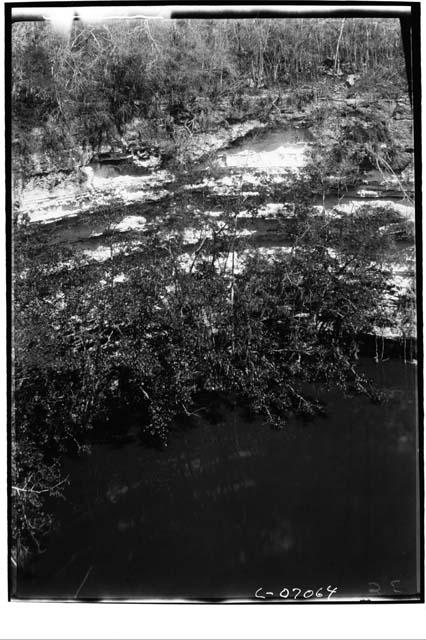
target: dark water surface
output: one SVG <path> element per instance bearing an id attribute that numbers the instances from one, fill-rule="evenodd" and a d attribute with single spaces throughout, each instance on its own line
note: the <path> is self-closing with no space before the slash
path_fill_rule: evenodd
<path id="1" fill-rule="evenodd" d="M 65 490 L 66 500 L 56 504 L 57 529 L 46 542 L 46 550 L 18 580 L 17 595 L 38 597 L 215 598 L 227 597 L 252 598 L 259 586 L 277 596 L 284 587 L 316 590 L 320 587 L 338 587 L 335 597 L 401 595 L 418 593 L 417 523 L 417 428 L 416 367 L 393 360 L 376 365 L 372 360 L 363 362 L 363 368 L 386 390 L 387 402 L 376 406 L 364 397 L 346 398 L 337 393 L 322 394 L 328 404 L 328 416 L 307 423 L 293 421 L 283 432 L 275 432 L 258 421 L 249 421 L 242 410 L 218 407 L 219 420 L 214 424 L 203 419 L 198 427 L 174 434 L 165 452 L 144 448 L 132 432 L 126 440 L 94 444 L 91 454 L 67 460 L 65 472 L 70 474 L 71 485 Z"/>

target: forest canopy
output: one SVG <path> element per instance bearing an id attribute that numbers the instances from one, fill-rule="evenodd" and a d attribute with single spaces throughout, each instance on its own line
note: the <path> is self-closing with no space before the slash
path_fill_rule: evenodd
<path id="1" fill-rule="evenodd" d="M 392 19 L 274 19 L 148 20 L 116 21 L 93 25 L 75 21 L 71 33 L 66 36 L 55 32 L 49 23 L 17 23 L 12 28 L 12 104 L 14 123 L 17 127 L 51 125 L 57 138 L 59 128 L 64 136 L 75 133 L 80 141 L 86 136 L 93 144 L 106 130 L 118 130 L 135 116 L 154 118 L 167 112 L 174 119 L 184 110 L 196 111 L 202 98 L 214 104 L 222 96 L 273 85 L 289 86 L 316 80 L 336 65 L 347 73 L 369 74 L 372 83 L 380 82 L 380 76 L 401 84 L 405 72 L 399 21 Z"/>

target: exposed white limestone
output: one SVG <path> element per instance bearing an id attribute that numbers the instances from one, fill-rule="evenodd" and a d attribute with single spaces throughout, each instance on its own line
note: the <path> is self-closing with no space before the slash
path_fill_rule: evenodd
<path id="1" fill-rule="evenodd" d="M 224 166 L 231 167 L 261 169 L 267 171 L 271 169 L 282 170 L 299 171 L 306 163 L 306 159 L 305 155 L 308 148 L 308 143 L 295 143 L 297 144 L 279 145 L 275 149 L 259 151 L 247 149 L 234 153 L 231 152 L 226 154 L 223 160 Z"/>
<path id="2" fill-rule="evenodd" d="M 378 208 L 386 207 L 394 211 L 402 217 L 413 221 L 415 217 L 415 209 L 413 204 L 399 202 L 395 202 L 386 198 L 385 200 L 344 200 L 333 208 L 338 212 L 344 214 L 348 213 L 350 214 L 354 213 L 363 207 Z"/>
<path id="3" fill-rule="evenodd" d="M 146 219 L 142 216 L 127 216 L 121 220 L 118 224 L 114 226 L 114 230 L 122 232 L 132 230 L 142 231 L 142 230 L 146 229 Z"/>

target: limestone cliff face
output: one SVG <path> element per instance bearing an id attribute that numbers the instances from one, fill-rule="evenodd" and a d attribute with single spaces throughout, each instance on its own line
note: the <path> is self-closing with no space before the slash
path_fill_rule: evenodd
<path id="1" fill-rule="evenodd" d="M 140 164 L 144 162 L 149 169 L 172 159 L 176 161 L 196 160 L 228 143 L 252 128 L 245 123 L 256 118 L 264 121 L 270 113 L 270 107 L 277 99 L 276 91 L 260 91 L 240 97 L 237 102 L 228 97 L 221 98 L 214 106 L 200 102 L 196 125 L 195 120 L 169 117 L 166 113 L 166 105 L 158 117 L 153 119 L 135 118 L 124 126 L 122 132 L 110 131 L 95 145 L 85 140 L 83 132 L 54 131 L 47 126 L 12 125 L 12 151 L 13 189 L 15 201 L 19 202 L 24 191 L 40 189 L 53 196 L 60 184 L 68 191 L 73 187 L 77 193 L 86 179 L 80 169 L 103 156 L 118 157 L 128 154 Z"/>
<path id="2" fill-rule="evenodd" d="M 365 94 L 352 94 L 349 98 L 346 86 L 342 83 L 310 92 L 308 101 L 301 106 L 290 92 L 284 93 L 263 89 L 233 99 L 229 97 L 222 98 L 215 106 L 199 104 L 203 118 L 198 118 L 195 126 L 193 121 L 176 119 L 170 124 L 166 118 L 154 120 L 135 118 L 125 126 L 120 134 L 112 132 L 95 146 L 71 134 L 64 134 L 59 144 L 47 127 L 37 126 L 25 131 L 13 129 L 12 154 L 14 202 L 24 209 L 55 198 L 80 198 L 90 188 L 90 168 L 94 162 L 107 164 L 125 159 L 130 164 L 150 170 L 173 164 L 184 165 L 200 162 L 256 129 L 262 129 L 269 125 L 302 124 L 309 125 L 317 107 L 328 103 L 341 109 L 359 107 L 372 108 L 386 118 L 389 131 L 397 149 L 394 161 L 394 171 L 412 174 L 412 152 L 413 148 L 412 115 L 408 97 L 398 100 L 381 100 L 373 104 Z"/>

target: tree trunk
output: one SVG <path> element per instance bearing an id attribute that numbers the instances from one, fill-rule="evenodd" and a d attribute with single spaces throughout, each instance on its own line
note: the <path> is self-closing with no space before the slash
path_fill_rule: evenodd
<path id="1" fill-rule="evenodd" d="M 340 67 L 339 48 L 343 32 L 343 30 L 345 22 L 345 18 L 343 18 L 342 21 L 339 35 L 336 48 L 334 64 L 334 73 L 336 74 L 338 70 Z"/>

